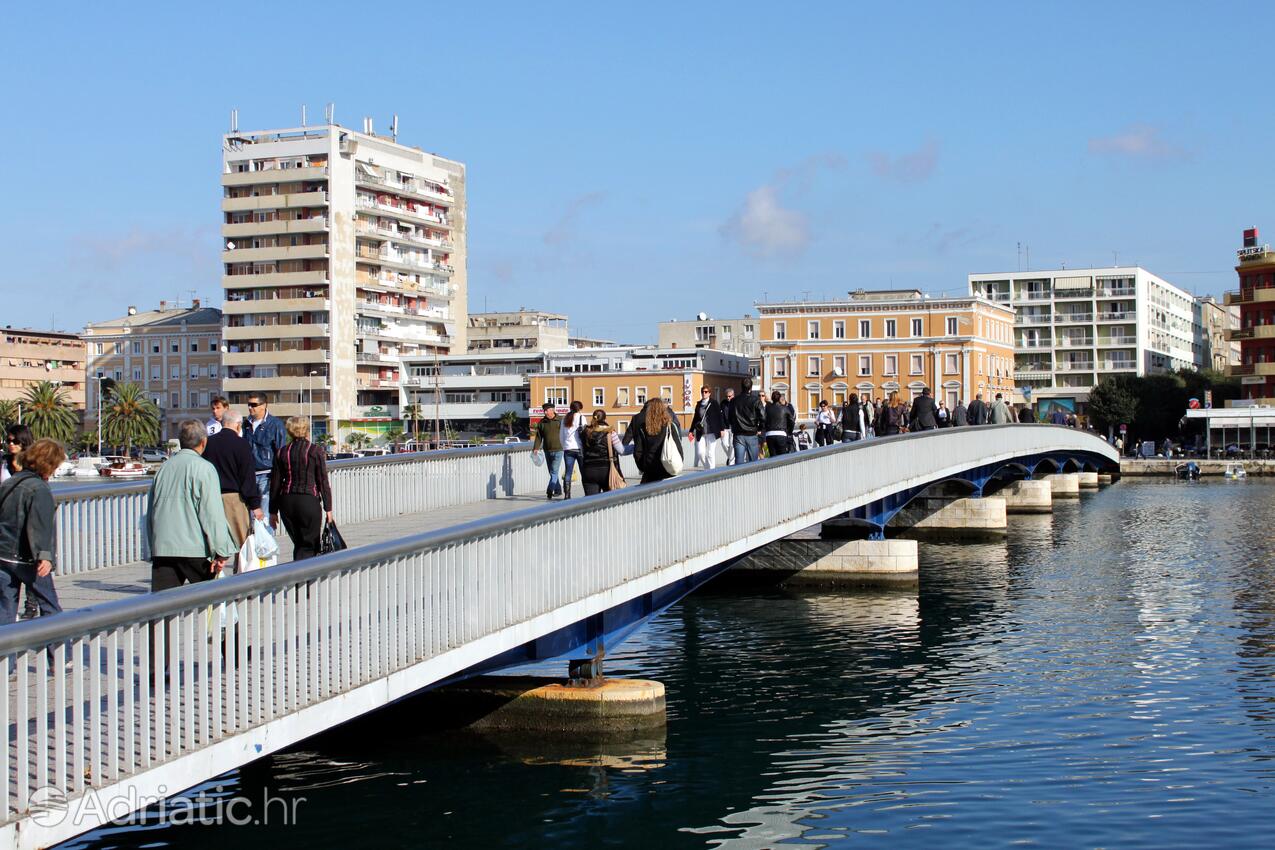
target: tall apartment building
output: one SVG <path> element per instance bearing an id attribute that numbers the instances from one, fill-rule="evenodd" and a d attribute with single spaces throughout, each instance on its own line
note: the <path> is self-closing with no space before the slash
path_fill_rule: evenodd
<path id="1" fill-rule="evenodd" d="M 1015 312 L 1014 337 L 1016 388 L 1042 409 L 1055 405 L 1070 410 L 1082 410 L 1092 389 L 1104 376 L 1116 374 L 1142 375 L 1202 366 L 1205 344 L 1192 295 L 1140 267 L 1106 268 L 972 274 L 968 277 L 969 294 L 1012 306 Z"/>
<path id="2" fill-rule="evenodd" d="M 685 321 L 673 320 L 658 323 L 658 347 L 663 348 L 708 348 L 749 357 L 755 375 L 760 374 L 761 338 L 759 332 L 759 320 L 749 315 L 736 319 L 714 319 L 701 312 L 694 320 Z"/>
<path id="3" fill-rule="evenodd" d="M 466 281 L 465 166 L 374 133 L 367 119 L 362 133 L 331 123 L 320 126 L 230 133 L 223 137 L 223 210 L 226 368 L 225 389 L 232 403 L 242 403 L 254 391 L 266 391 L 273 396 L 272 411 L 280 416 L 313 412 L 316 433 L 363 429 L 399 416 L 400 357 L 465 352 Z"/>
<path id="4" fill-rule="evenodd" d="M 183 308 L 161 301 L 158 310 L 140 312 L 134 307 L 129 307 L 126 316 L 87 325 L 83 337 L 87 350 L 87 385 L 86 428 L 96 428 L 99 384 L 96 378 L 105 377 L 140 385 L 162 411 L 161 439 L 176 437 L 178 423 L 187 418 L 206 419 L 209 415 L 210 397 L 221 393 L 222 377 L 221 338 L 223 315 L 221 310 L 201 306 L 197 299 L 190 308 Z"/>
<path id="5" fill-rule="evenodd" d="M 881 398 L 896 390 L 906 399 L 916 398 L 926 386 L 951 409 L 981 392 L 986 400 L 999 392 L 1008 395 L 1013 390 L 1013 310 L 978 297 L 931 298 L 918 291 L 858 291 L 841 300 L 758 304 L 762 357 L 762 389 L 768 394 L 776 389 L 788 395 L 801 419 L 813 416 L 821 399 L 839 407 L 849 393 Z"/>
<path id="6" fill-rule="evenodd" d="M 1196 298 L 1196 321 L 1201 329 L 1201 335 L 1204 348 L 1201 359 L 1202 366 L 1224 373 L 1229 367 L 1240 363 L 1240 341 L 1233 339 L 1231 331 L 1239 327 L 1239 308 L 1226 306 L 1218 302 L 1216 298 L 1207 295 Z"/>
<path id="7" fill-rule="evenodd" d="M 83 410 L 85 405 L 85 346 L 79 335 L 69 333 L 5 327 L 0 342 L 0 400 L 19 401 L 24 398 L 28 387 L 44 381 L 57 382 L 67 391 L 67 399 L 78 410 Z"/>
<path id="8" fill-rule="evenodd" d="M 1236 267 L 1240 288 L 1224 294 L 1225 305 L 1239 307 L 1240 315 L 1238 326 L 1230 332 L 1230 338 L 1239 341 L 1241 346 L 1240 363 L 1231 368 L 1231 373 L 1240 377 L 1242 388 L 1241 398 L 1251 405 L 1275 405 L 1275 253 L 1268 244 L 1258 244 L 1259 231 L 1255 227 L 1244 230 L 1242 248 L 1237 251 L 1238 263 Z"/>
<path id="9" fill-rule="evenodd" d="M 575 348 L 592 348 L 615 346 L 614 342 L 570 334 L 568 315 L 521 309 L 517 311 L 474 313 L 469 314 L 467 339 L 469 353 L 498 352 L 541 352 L 558 349 Z"/>

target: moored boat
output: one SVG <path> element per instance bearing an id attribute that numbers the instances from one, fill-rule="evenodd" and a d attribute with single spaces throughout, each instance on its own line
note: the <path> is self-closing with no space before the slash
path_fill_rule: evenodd
<path id="1" fill-rule="evenodd" d="M 122 457 L 108 457 L 103 465 L 98 468 L 98 475 L 109 478 L 138 478 L 145 477 L 148 473 L 147 467 L 142 463 Z"/>

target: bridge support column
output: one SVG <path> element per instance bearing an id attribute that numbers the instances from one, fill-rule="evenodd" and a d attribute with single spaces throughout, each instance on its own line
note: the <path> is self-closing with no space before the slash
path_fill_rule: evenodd
<path id="1" fill-rule="evenodd" d="M 427 695 L 443 712 L 476 718 L 468 726 L 477 731 L 517 731 L 541 733 L 598 734 L 626 733 L 665 726 L 665 686 L 657 681 L 630 679 L 607 679 L 588 687 L 574 686 L 563 680 L 524 676 L 485 676 L 447 686 Z"/>
<path id="2" fill-rule="evenodd" d="M 1097 473 L 1098 481 L 1099 485 L 1109 485 L 1113 484 L 1117 476 L 1110 473 Z"/>
<path id="3" fill-rule="evenodd" d="M 1078 472 L 1078 485 L 1080 490 L 1097 490 L 1100 484 L 1098 472 Z"/>
<path id="4" fill-rule="evenodd" d="M 1075 473 L 1052 473 L 1041 477 L 1050 483 L 1052 490 L 1052 498 L 1057 499 L 1079 499 L 1079 475 Z"/>
<path id="5" fill-rule="evenodd" d="M 1011 482 L 996 494 L 1005 499 L 1006 512 L 1010 514 L 1052 513 L 1052 487 L 1048 481 L 1020 480 Z"/>
<path id="6" fill-rule="evenodd" d="M 1004 536 L 1007 532 L 1007 500 L 999 497 L 947 499 L 921 497 L 908 504 L 891 522 L 891 526 L 923 537 L 953 539 L 978 539 Z"/>
<path id="7" fill-rule="evenodd" d="M 770 544 L 745 556 L 727 575 L 739 579 L 776 579 L 784 585 L 895 586 L 916 584 L 918 567 L 916 540 L 836 540 L 787 538 Z"/>

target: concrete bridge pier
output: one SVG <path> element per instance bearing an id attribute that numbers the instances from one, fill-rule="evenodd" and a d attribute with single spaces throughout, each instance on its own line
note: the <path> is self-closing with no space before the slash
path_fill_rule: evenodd
<path id="1" fill-rule="evenodd" d="M 483 676 L 443 687 L 426 695 L 432 708 L 446 715 L 467 718 L 466 727 L 479 732 L 523 732 L 549 735 L 560 734 L 595 736 L 636 733 L 661 728 L 666 724 L 664 684 L 655 681 L 632 679 L 600 679 L 584 684 L 575 684 L 570 680 L 530 676 Z"/>
<path id="2" fill-rule="evenodd" d="M 1101 472 L 1097 474 L 1099 485 L 1111 485 L 1119 477 L 1110 473 L 1105 473 Z"/>
<path id="3" fill-rule="evenodd" d="M 982 539 L 1003 537 L 1007 532 L 1007 500 L 1002 497 L 931 497 L 921 496 L 909 503 L 891 520 L 890 527 L 918 536 L 933 539 Z"/>
<path id="4" fill-rule="evenodd" d="M 1079 490 L 1097 490 L 1100 484 L 1099 475 L 1096 471 L 1084 471 L 1077 473 Z"/>
<path id="5" fill-rule="evenodd" d="M 1041 480 L 1019 480 L 1011 482 L 995 494 L 1005 500 L 1006 512 L 1010 514 L 1035 514 L 1052 512 L 1052 487 L 1050 482 Z"/>
<path id="6" fill-rule="evenodd" d="M 740 560 L 728 574 L 738 580 L 771 580 L 786 585 L 868 587 L 916 585 L 918 573 L 917 542 L 913 540 L 821 539 L 807 537 L 798 536 L 781 539 L 750 553 Z M 866 527 L 856 526 L 855 530 L 866 535 Z M 834 524 L 839 534 L 848 527 Z"/>
<path id="7" fill-rule="evenodd" d="M 1041 480 L 1048 481 L 1051 487 L 1053 499 L 1078 499 L 1080 494 L 1080 482 L 1078 473 L 1053 473 L 1040 476 Z"/>

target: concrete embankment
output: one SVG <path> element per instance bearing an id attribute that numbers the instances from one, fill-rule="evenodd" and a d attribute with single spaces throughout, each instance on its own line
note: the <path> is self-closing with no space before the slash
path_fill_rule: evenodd
<path id="1" fill-rule="evenodd" d="M 1191 459 L 1178 458 L 1174 459 L 1157 458 L 1155 459 L 1122 459 L 1120 465 L 1120 475 L 1125 476 L 1176 476 L 1176 467 L 1189 461 L 1194 462 L 1198 465 L 1202 476 L 1223 476 L 1228 465 L 1241 465 L 1249 476 L 1275 475 L 1275 460 L 1244 460 L 1238 461 Z"/>

